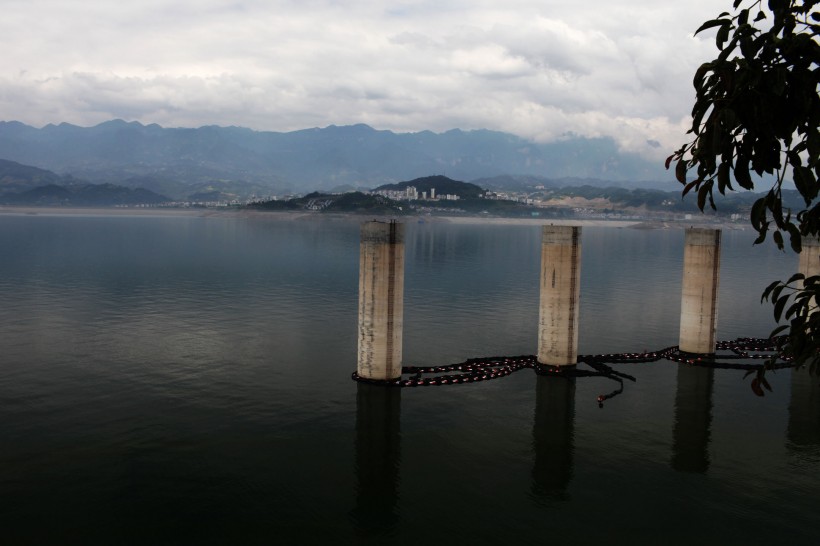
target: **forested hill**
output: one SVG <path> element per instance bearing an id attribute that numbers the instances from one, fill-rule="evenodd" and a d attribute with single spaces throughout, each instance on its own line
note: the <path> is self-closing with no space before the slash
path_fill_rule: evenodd
<path id="1" fill-rule="evenodd" d="M 50 171 L 6 160 L 0 159 L 0 204 L 23 205 L 98 206 L 146 204 L 164 203 L 171 199 L 142 188 L 129 188 L 112 184 L 92 184 L 66 176 L 62 176 Z"/>
<path id="2" fill-rule="evenodd" d="M 51 184 L 57 184 L 61 182 L 61 177 L 55 173 L 47 170 L 3 159 L 0 159 L 0 194 L 7 192 L 16 192 L 28 190 L 40 186 Z"/>
<path id="3" fill-rule="evenodd" d="M 377 187 L 374 191 L 390 190 L 395 191 L 403 191 L 410 187 L 415 187 L 419 193 L 424 192 L 430 195 L 431 190 L 435 190 L 437 195 L 445 195 L 449 194 L 456 195 L 463 199 L 468 198 L 476 198 L 482 195 L 485 191 L 478 185 L 471 183 L 458 181 L 441 175 L 423 177 L 408 181 L 394 184 L 387 184 Z"/>
<path id="4" fill-rule="evenodd" d="M 634 210 L 700 213 L 695 194 L 681 198 L 681 192 L 676 190 L 668 191 L 645 189 L 628 189 L 616 187 L 597 187 L 585 185 L 557 188 L 547 188 L 529 194 L 529 198 L 537 200 L 546 205 L 559 206 L 573 206 L 613 210 Z M 747 214 L 756 200 L 763 196 L 763 193 L 744 192 L 729 192 L 716 201 L 717 211 L 713 211 L 707 206 L 705 214 Z M 782 190 L 783 207 L 796 210 L 802 205 L 802 198 L 796 190 Z"/>

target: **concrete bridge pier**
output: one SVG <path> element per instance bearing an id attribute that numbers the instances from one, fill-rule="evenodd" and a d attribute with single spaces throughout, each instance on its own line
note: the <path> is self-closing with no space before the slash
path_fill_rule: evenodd
<path id="1" fill-rule="evenodd" d="M 702 228 L 688 228 L 685 233 L 684 267 L 682 289 L 679 349 L 684 352 L 704 354 L 715 353 L 717 314 L 721 231 Z"/>
<path id="2" fill-rule="evenodd" d="M 799 272 L 803 274 L 806 278 L 820 275 L 820 239 L 816 236 L 807 236 L 802 238 L 802 250 L 799 256 Z"/>
<path id="3" fill-rule="evenodd" d="M 799 258 L 798 272 L 803 274 L 805 278 L 803 282 L 805 287 L 805 279 L 811 277 L 820 275 L 820 238 L 817 236 L 806 236 L 802 238 L 802 249 Z M 812 309 L 816 309 L 818 302 L 816 301 L 812 304 Z"/>
<path id="4" fill-rule="evenodd" d="M 404 280 L 404 225 L 394 222 L 369 221 L 362 224 L 360 235 L 359 306 L 358 337 L 358 357 L 357 374 L 363 378 L 381 380 L 398 379 L 401 375 L 402 357 L 403 302 Z"/>
<path id="5" fill-rule="evenodd" d="M 578 324 L 580 288 L 581 228 L 576 226 L 556 226 L 550 225 L 542 227 L 542 259 L 541 263 L 538 361 L 542 364 L 557 366 L 577 365 Z"/>

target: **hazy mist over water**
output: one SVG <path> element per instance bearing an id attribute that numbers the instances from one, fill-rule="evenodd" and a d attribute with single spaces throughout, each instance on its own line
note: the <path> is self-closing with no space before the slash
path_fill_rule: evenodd
<path id="1" fill-rule="evenodd" d="M 815 516 L 820 494 L 820 391 L 816 381 L 786 369 L 770 375 L 774 392 L 758 399 L 739 372 L 682 367 L 670 362 L 617 366 L 638 379 L 599 410 L 595 397 L 617 387 L 611 380 L 592 378 L 560 383 L 524 370 L 503 379 L 471 385 L 397 390 L 355 384 L 359 223 L 354 218 L 285 220 L 278 216 L 231 217 L 27 216 L 0 216 L 0 483 L 0 521 L 9 544 L 310 543 L 324 542 L 465 543 L 543 543 L 547 537 L 577 544 L 606 539 L 685 544 L 706 536 L 714 543 L 754 543 L 789 536 L 789 543 L 813 543 L 818 538 Z M 448 364 L 479 356 L 533 354 L 537 345 L 540 226 L 408 224 L 406 242 L 404 364 Z M 656 350 L 677 343 L 684 231 L 584 228 L 581 272 L 580 353 Z M 751 231 L 723 231 L 718 339 L 767 335 L 773 327 L 770 307 L 759 303 L 761 290 L 773 279 L 789 277 L 798 261 L 768 245 L 753 247 Z"/>

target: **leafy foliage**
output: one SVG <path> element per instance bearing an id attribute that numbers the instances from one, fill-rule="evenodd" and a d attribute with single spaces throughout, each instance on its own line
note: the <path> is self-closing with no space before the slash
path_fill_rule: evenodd
<path id="1" fill-rule="evenodd" d="M 772 333 L 772 337 L 787 331 L 784 343 L 787 353 L 799 363 L 809 363 L 813 372 L 817 372 L 820 359 L 817 352 L 820 345 L 820 311 L 818 307 L 820 292 L 820 276 L 805 277 L 802 273 L 794 274 L 787 282 L 777 281 L 770 284 L 763 293 L 762 300 L 770 299 L 774 305 L 775 318 L 778 322 L 783 319 L 789 323 L 778 326 Z"/>
<path id="2" fill-rule="evenodd" d="M 738 188 L 753 190 L 756 181 L 773 180 L 771 189 L 752 206 L 750 222 L 759 235 L 755 243 L 763 242 L 771 228 L 773 241 L 783 250 L 785 233 L 793 250 L 800 253 L 804 236 L 816 236 L 820 230 L 820 209 L 817 202 L 820 174 L 820 97 L 817 92 L 820 81 L 820 46 L 817 41 L 820 28 L 819 0 L 768 0 L 765 6 L 762 0 L 733 0 L 733 13 L 725 12 L 701 25 L 695 34 L 716 28 L 715 42 L 720 53 L 717 58 L 699 66 L 693 80 L 696 96 L 689 133 L 695 137 L 666 159 L 667 169 L 674 161 L 676 177 L 684 185 L 683 196 L 695 189 L 699 208 L 703 211 L 707 202 L 714 209 L 714 187 L 722 194 Z M 789 330 L 787 351 L 801 362 L 818 360 L 818 336 L 820 283 L 794 276 L 788 283 L 773 283 L 762 297 L 772 299 L 778 321 L 790 297 L 794 296 L 794 302 L 783 317 L 792 322 L 777 331 Z M 804 202 L 795 210 L 783 206 L 783 186 L 790 176 Z"/>

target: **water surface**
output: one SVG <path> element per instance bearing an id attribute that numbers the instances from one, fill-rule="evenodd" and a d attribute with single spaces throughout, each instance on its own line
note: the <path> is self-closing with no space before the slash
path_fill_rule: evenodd
<path id="1" fill-rule="evenodd" d="M 0 474 L 0 518 L 8 544 L 247 544 L 341 542 L 542 544 L 549 539 L 582 544 L 598 541 L 687 544 L 697 540 L 728 544 L 772 542 L 813 543 L 819 538 L 814 516 L 820 497 L 820 392 L 817 381 L 787 369 L 769 376 L 774 392 L 758 399 L 738 372 L 683 367 L 668 362 L 620 367 L 639 380 L 599 410 L 595 397 L 615 387 L 607 379 L 549 380 L 524 370 L 504 379 L 472 385 L 395 390 L 356 384 L 349 375 L 355 369 L 358 273 L 358 223 L 349 219 L 286 220 L 271 218 L 79 216 L 0 216 Z M 407 224 L 404 359 L 407 365 L 447 364 L 478 356 L 531 354 L 536 351 L 540 229 L 536 226 Z M 580 353 L 654 350 L 677 343 L 684 232 L 583 228 Z M 726 231 L 723 238 L 718 337 L 766 336 L 774 325 L 758 294 L 772 279 L 789 277 L 797 260 L 770 247 L 753 247 L 751 231 Z"/>

